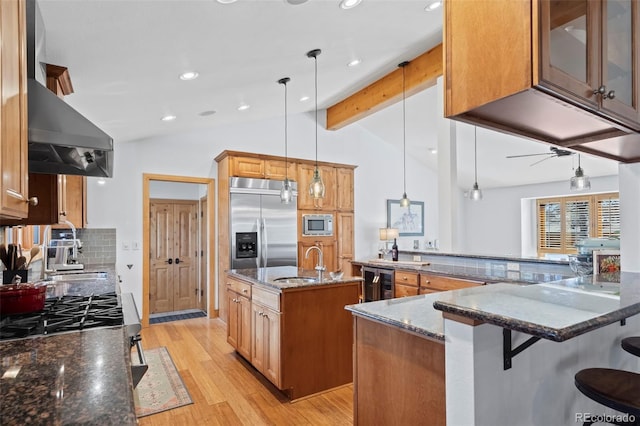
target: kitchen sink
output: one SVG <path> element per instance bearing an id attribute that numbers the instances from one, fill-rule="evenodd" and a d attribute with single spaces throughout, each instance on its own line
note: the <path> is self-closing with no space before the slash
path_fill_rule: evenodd
<path id="1" fill-rule="evenodd" d="M 107 272 L 83 272 L 81 273 L 74 273 L 56 274 L 48 275 L 47 279 L 53 281 L 68 281 L 91 280 L 103 280 L 107 278 Z"/>
<path id="2" fill-rule="evenodd" d="M 281 277 L 283 278 L 278 278 L 273 280 L 273 281 L 278 283 L 293 284 L 298 284 L 311 283 L 318 282 L 318 279 L 313 277 Z"/>

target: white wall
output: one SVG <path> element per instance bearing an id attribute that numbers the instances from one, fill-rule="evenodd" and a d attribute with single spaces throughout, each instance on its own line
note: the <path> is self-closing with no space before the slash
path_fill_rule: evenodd
<path id="1" fill-rule="evenodd" d="M 279 118 L 249 124 L 222 126 L 205 131 L 147 139 L 135 142 L 115 143 L 114 178 L 108 179 L 106 185 L 98 185 L 94 178 L 88 179 L 88 228 L 116 228 L 117 240 L 142 241 L 142 173 L 217 178 L 217 166 L 214 159 L 223 150 L 244 151 L 284 156 L 284 143 L 282 139 L 283 119 Z M 402 152 L 354 124 L 337 131 L 326 131 L 320 128 L 318 132 L 318 160 L 357 165 L 355 172 L 355 254 L 358 259 L 374 257 L 378 246 L 378 228 L 386 226 L 386 199 L 399 199 L 402 194 Z M 407 156 L 407 191 L 410 199 L 425 201 L 425 227 L 427 234 L 435 238 L 438 227 L 437 208 L 437 179 L 434 173 Z M 311 114 L 298 114 L 288 118 L 289 157 L 313 159 L 315 154 L 315 123 Z M 123 279 L 123 291 L 133 292 L 139 307 L 142 301 L 142 252 L 138 250 L 123 250 L 119 243 L 117 251 L 117 268 Z M 412 236 L 399 239 L 400 250 L 412 248 Z M 132 269 L 125 268 L 125 264 L 134 264 Z"/>
<path id="2" fill-rule="evenodd" d="M 206 192 L 206 185 L 189 183 L 176 182 L 156 181 L 153 180 L 149 182 L 149 198 L 179 200 L 199 200 Z"/>
<path id="3" fill-rule="evenodd" d="M 521 230 L 523 229 L 522 222 L 522 200 L 524 199 L 618 191 L 618 176 L 597 177 L 591 178 L 592 189 L 588 192 L 575 193 L 569 191 L 569 175 L 566 181 L 546 183 L 542 184 L 517 186 L 483 190 L 483 200 L 475 202 L 464 197 L 460 205 L 464 219 L 463 243 L 460 252 L 470 254 L 501 255 L 513 255 L 518 256 L 532 253 L 521 253 L 522 243 Z M 525 212 L 525 216 L 531 217 L 531 212 Z M 529 242 L 532 238 L 530 234 L 533 230 L 529 230 Z"/>

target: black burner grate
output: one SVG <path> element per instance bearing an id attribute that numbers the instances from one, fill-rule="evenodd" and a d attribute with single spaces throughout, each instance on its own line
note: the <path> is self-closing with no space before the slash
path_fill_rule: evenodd
<path id="1" fill-rule="evenodd" d="M 34 313 L 8 316 L 0 319 L 0 340 L 25 337 L 35 335 L 51 334 L 68 331 L 77 331 L 90 328 L 122 325 L 124 321 L 121 307 L 116 292 L 98 295 L 84 296 L 64 296 L 59 298 L 47 300 L 42 311 Z"/>

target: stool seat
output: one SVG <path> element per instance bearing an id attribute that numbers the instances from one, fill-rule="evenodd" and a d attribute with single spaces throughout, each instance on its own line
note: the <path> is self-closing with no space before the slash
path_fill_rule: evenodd
<path id="1" fill-rule="evenodd" d="M 579 371 L 575 376 L 575 385 L 582 393 L 591 399 L 601 404 L 620 412 L 634 415 L 636 419 L 640 419 L 640 374 L 621 370 L 604 368 L 590 368 Z"/>
<path id="2" fill-rule="evenodd" d="M 636 356 L 640 357 L 640 337 L 628 337 L 621 340 L 621 345 L 624 350 Z"/>

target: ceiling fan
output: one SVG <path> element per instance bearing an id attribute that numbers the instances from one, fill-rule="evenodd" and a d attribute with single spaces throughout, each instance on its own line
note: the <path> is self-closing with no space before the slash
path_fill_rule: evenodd
<path id="1" fill-rule="evenodd" d="M 510 156 L 506 156 L 506 158 L 517 158 L 521 157 L 542 156 L 546 156 L 546 158 L 533 163 L 529 166 L 535 165 L 541 162 L 554 157 L 560 157 L 572 155 L 575 153 L 571 151 L 564 150 L 554 146 L 550 147 L 551 152 L 534 154 L 514 155 Z"/>

